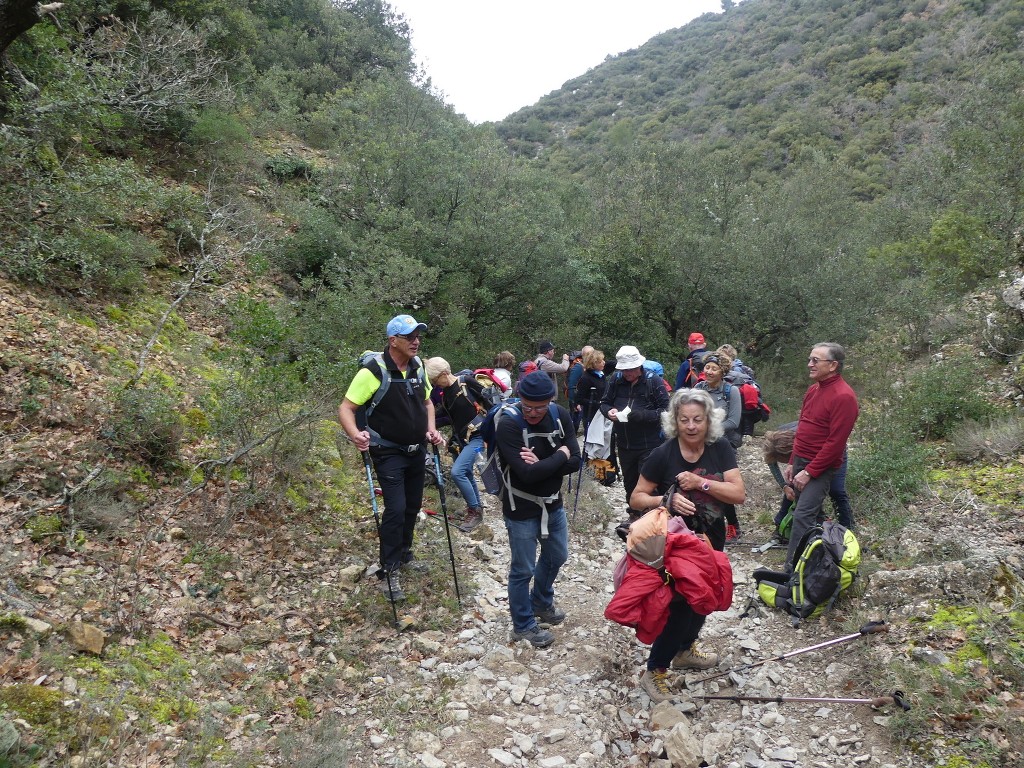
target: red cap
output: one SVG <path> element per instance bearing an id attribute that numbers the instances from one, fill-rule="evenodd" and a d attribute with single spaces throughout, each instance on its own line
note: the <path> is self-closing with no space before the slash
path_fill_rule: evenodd
<path id="1" fill-rule="evenodd" d="M 695 332 L 691 333 L 688 339 L 688 344 L 706 344 L 704 336 L 701 333 Z"/>

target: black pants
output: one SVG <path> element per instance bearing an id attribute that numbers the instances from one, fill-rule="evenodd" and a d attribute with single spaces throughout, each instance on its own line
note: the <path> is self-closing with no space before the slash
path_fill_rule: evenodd
<path id="1" fill-rule="evenodd" d="M 641 467 L 655 448 L 628 449 L 618 448 L 618 462 L 625 489 L 627 505 L 628 506 L 631 495 L 639 480 Z"/>
<path id="2" fill-rule="evenodd" d="M 697 638 L 707 618 L 695 612 L 681 594 L 675 593 L 669 608 L 669 614 L 665 627 L 653 643 L 647 665 L 647 670 L 668 669 L 672 660 L 679 651 L 688 649 Z M 723 552 L 725 529 L 719 517 L 712 530 L 707 532 L 715 550 Z"/>
<path id="3" fill-rule="evenodd" d="M 411 560 L 415 524 L 422 504 L 425 469 L 425 456 L 422 449 L 411 455 L 387 449 L 371 449 L 371 456 L 379 484 L 383 494 L 384 509 L 380 526 L 380 562 L 383 568 L 390 572 L 398 568 L 401 563 Z"/>

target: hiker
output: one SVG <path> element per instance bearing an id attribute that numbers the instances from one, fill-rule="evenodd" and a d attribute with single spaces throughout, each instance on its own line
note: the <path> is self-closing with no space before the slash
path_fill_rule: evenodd
<path id="1" fill-rule="evenodd" d="M 693 388 L 699 380 L 699 375 L 701 371 L 699 367 L 699 360 L 706 352 L 706 342 L 702 333 L 694 332 L 688 336 L 688 354 L 678 369 L 674 389 Z"/>
<path id="2" fill-rule="evenodd" d="M 809 376 L 813 382 L 806 391 L 798 421 L 791 459 L 783 474 L 787 484 L 791 485 L 797 495 L 793 512 L 793 524 L 786 560 L 787 568 L 792 568 L 798 545 L 805 532 L 823 517 L 823 501 L 837 469 L 841 468 L 848 440 L 860 412 L 856 395 L 841 375 L 846 352 L 838 343 L 822 342 L 812 348 L 808 361 Z"/>
<path id="3" fill-rule="evenodd" d="M 738 352 L 734 346 L 730 344 L 723 344 L 718 347 L 717 352 L 730 358 L 732 362 L 731 365 L 731 370 L 741 375 L 748 377 L 752 381 L 756 380 L 753 369 L 746 365 L 738 356 Z"/>
<path id="4" fill-rule="evenodd" d="M 784 492 L 779 510 L 774 519 L 777 532 L 781 533 L 780 525 L 791 508 L 796 495 L 792 487 L 786 484 L 780 465 L 787 464 L 792 453 L 795 432 L 798 422 L 794 421 L 780 426 L 777 430 L 773 430 L 765 433 L 762 448 L 763 456 L 774 478 Z M 844 450 L 842 465 L 836 471 L 831 480 L 828 493 L 839 524 L 851 530 L 855 530 L 853 511 L 845 485 L 845 479 L 848 467 L 848 451 Z"/>
<path id="5" fill-rule="evenodd" d="M 583 359 L 584 370 L 576 386 L 575 403 L 580 410 L 582 421 L 585 427 L 591 423 L 594 415 L 598 410 L 605 388 L 606 381 L 604 372 L 605 356 L 603 351 L 591 348 L 589 352 L 585 353 Z"/>
<path id="6" fill-rule="evenodd" d="M 576 401 L 576 387 L 585 370 L 583 359 L 587 353 L 593 351 L 593 346 L 585 345 L 581 350 L 570 355 L 570 367 L 566 377 L 566 396 L 569 404 L 568 408 L 572 416 L 575 427 L 578 433 L 582 416 L 582 412 Z"/>
<path id="7" fill-rule="evenodd" d="M 558 400 L 558 374 L 564 374 L 568 371 L 570 363 L 570 358 L 568 353 L 563 354 L 561 363 L 554 362 L 555 347 L 550 340 L 542 340 L 538 345 L 538 356 L 534 361 L 538 370 L 547 373 L 556 387 L 556 392 L 555 399 Z"/>
<path id="8" fill-rule="evenodd" d="M 507 473 L 501 492 L 502 507 L 511 553 L 508 581 L 508 599 L 513 628 L 512 640 L 525 640 L 538 649 L 554 642 L 554 633 L 539 626 L 539 621 L 549 625 L 559 625 L 567 616 L 554 601 L 554 581 L 568 556 L 568 525 L 561 495 L 562 478 L 579 469 L 581 456 L 570 414 L 552 401 L 556 394 L 555 384 L 546 373 L 536 371 L 525 376 L 519 383 L 520 403 L 503 407 L 516 410 L 515 417 L 504 417 L 497 423 L 495 435 L 496 448 Z"/>
<path id="9" fill-rule="evenodd" d="M 442 393 L 442 411 L 448 415 L 451 421 L 453 442 L 458 448 L 458 454 L 452 466 L 451 476 L 467 505 L 463 520 L 456 527 L 467 534 L 483 523 L 483 505 L 474 475 L 475 458 L 484 450 L 484 441 L 478 430 L 486 413 L 481 386 L 473 376 L 459 378 L 452 374 L 450 364 L 442 357 L 431 357 L 424 362 L 426 374 L 432 386 Z"/>
<path id="10" fill-rule="evenodd" d="M 436 428 L 433 405 L 430 400 L 430 386 L 423 374 L 418 356 L 422 333 L 427 330 L 426 324 L 417 322 L 411 315 L 403 314 L 392 318 L 387 325 L 387 346 L 380 356 L 361 367 L 353 378 L 339 407 L 339 420 L 348 437 L 361 452 L 369 451 L 383 496 L 384 510 L 380 527 L 380 559 L 377 574 L 382 590 L 391 601 L 404 599 L 398 576 L 399 569 L 426 570 L 426 564 L 415 559 L 413 552 L 414 529 L 422 501 L 426 460 L 425 441 L 437 446 L 444 441 Z M 391 381 L 379 403 L 367 411 L 365 428 L 356 424 L 360 408 L 370 402 L 382 384 L 384 375 Z"/>
<path id="11" fill-rule="evenodd" d="M 745 488 L 734 450 L 724 435 L 724 414 L 707 392 L 694 388 L 675 391 L 662 418 L 663 429 L 669 439 L 651 453 L 644 465 L 630 500 L 631 508 L 650 509 L 662 503 L 663 497 L 674 485 L 678 492 L 671 496 L 671 513 L 682 517 L 688 528 L 707 537 L 712 547 L 720 552 L 724 549 L 725 539 L 724 506 L 745 503 Z M 697 639 L 706 617 L 696 613 L 680 594 L 672 600 L 667 624 L 654 642 L 641 684 L 654 701 L 670 698 L 668 669 L 708 669 L 718 664 L 718 654 L 699 649 Z"/>
<path id="12" fill-rule="evenodd" d="M 512 394 L 512 371 L 516 366 L 516 360 L 510 351 L 503 351 L 494 356 L 492 365 L 495 376 L 505 385 L 506 389 L 505 399 Z"/>
<path id="13" fill-rule="evenodd" d="M 512 391 L 514 396 L 518 397 L 518 392 L 519 382 L 526 376 L 533 372 L 538 370 L 536 363 L 532 360 L 524 360 L 517 365 L 518 375 Z"/>
<path id="14" fill-rule="evenodd" d="M 620 348 L 616 354 L 616 371 L 609 379 L 599 410 L 613 423 L 612 427 L 617 465 L 622 477 L 627 501 L 627 518 L 617 526 L 616 532 L 624 541 L 629 524 L 643 513 L 628 503 L 640 475 L 640 468 L 652 451 L 662 443 L 661 428 L 661 415 L 668 406 L 668 395 L 661 377 L 643 370 L 644 357 L 635 346 L 626 345 Z"/>

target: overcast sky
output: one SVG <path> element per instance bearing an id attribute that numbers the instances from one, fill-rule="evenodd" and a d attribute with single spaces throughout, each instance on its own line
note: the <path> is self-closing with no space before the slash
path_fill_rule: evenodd
<path id="1" fill-rule="evenodd" d="M 435 88 L 445 94 L 445 100 L 474 123 L 497 120 L 531 103 L 602 62 L 608 54 L 614 55 L 638 47 L 660 32 L 681 26 L 702 13 L 721 11 L 721 0 L 520 0 L 511 3 L 492 0 L 387 0 L 395 11 L 405 16 L 411 30 L 411 40 L 418 63 L 425 68 Z"/>

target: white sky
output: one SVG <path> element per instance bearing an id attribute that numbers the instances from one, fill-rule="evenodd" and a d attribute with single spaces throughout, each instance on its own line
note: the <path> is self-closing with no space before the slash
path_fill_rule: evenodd
<path id="1" fill-rule="evenodd" d="M 387 0 L 394 10 L 407 18 L 416 59 L 448 103 L 474 123 L 498 120 L 533 102 L 602 62 L 608 54 L 616 55 L 639 46 L 661 32 L 681 26 L 706 12 L 721 12 L 721 0 L 521 0 L 501 3 L 494 0 Z"/>

